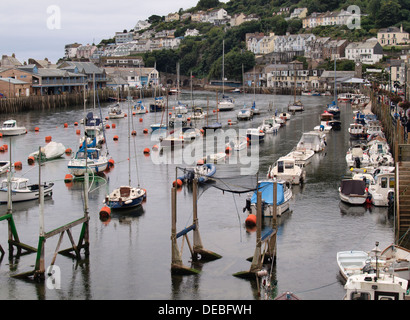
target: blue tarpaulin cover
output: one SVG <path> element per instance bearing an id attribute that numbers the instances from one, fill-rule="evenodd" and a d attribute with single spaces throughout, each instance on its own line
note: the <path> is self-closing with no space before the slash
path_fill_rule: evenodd
<path id="1" fill-rule="evenodd" d="M 262 200 L 266 203 L 272 205 L 273 203 L 273 182 L 267 181 L 263 181 L 265 182 L 260 182 L 258 185 L 258 190 L 262 192 Z M 284 201 L 284 193 L 283 184 L 279 183 L 277 183 L 277 205 L 281 205 Z M 256 203 L 257 201 L 257 191 L 255 191 L 251 199 L 251 203 Z"/>

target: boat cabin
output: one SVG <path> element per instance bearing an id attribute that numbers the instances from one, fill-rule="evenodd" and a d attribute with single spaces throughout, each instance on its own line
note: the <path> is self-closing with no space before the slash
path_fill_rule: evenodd
<path id="1" fill-rule="evenodd" d="M 8 120 L 3 123 L 3 128 L 13 128 L 17 127 L 17 125 L 16 120 Z"/>
<path id="2" fill-rule="evenodd" d="M 11 189 L 13 190 L 17 190 L 26 189 L 27 187 L 28 179 L 23 178 L 20 178 L 16 179 L 12 179 L 11 182 Z M 2 180 L 1 189 L 7 189 L 8 187 L 8 183 L 7 179 Z"/>

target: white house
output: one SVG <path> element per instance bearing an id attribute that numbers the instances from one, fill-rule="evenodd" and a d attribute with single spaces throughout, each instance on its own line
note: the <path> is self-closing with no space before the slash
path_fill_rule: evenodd
<path id="1" fill-rule="evenodd" d="M 142 30 L 147 29 L 152 25 L 146 20 L 139 20 L 135 26 L 134 28 L 134 32 L 135 30 L 136 32 Z"/>
<path id="2" fill-rule="evenodd" d="M 133 39 L 134 34 L 131 32 L 116 32 L 115 35 L 115 43 L 118 44 L 126 43 L 132 41 Z"/>
<path id="3" fill-rule="evenodd" d="M 364 42 L 354 42 L 347 45 L 345 49 L 345 56 L 348 60 L 359 61 L 366 64 L 374 64 L 380 61 L 383 57 L 383 48 L 379 43 L 376 38 L 371 38 Z"/>
<path id="4" fill-rule="evenodd" d="M 207 21 L 215 25 L 227 24 L 226 23 L 232 18 L 228 15 L 227 11 L 221 8 L 222 9 L 218 9 L 210 10 L 207 15 Z"/>
<path id="5" fill-rule="evenodd" d="M 190 36 L 199 36 L 199 31 L 196 29 L 187 29 L 184 35 L 185 37 Z"/>

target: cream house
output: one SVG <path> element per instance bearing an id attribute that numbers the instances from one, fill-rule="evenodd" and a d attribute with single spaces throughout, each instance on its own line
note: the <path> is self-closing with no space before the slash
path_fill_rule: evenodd
<path id="1" fill-rule="evenodd" d="M 404 32 L 403 29 L 402 24 L 400 28 L 394 27 L 390 27 L 378 30 L 377 37 L 379 43 L 383 46 L 389 45 L 406 44 L 410 42 L 409 39 L 409 34 L 408 32 Z"/>

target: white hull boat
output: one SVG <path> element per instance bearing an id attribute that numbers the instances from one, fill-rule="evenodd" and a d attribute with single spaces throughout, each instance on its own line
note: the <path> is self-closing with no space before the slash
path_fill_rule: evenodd
<path id="1" fill-rule="evenodd" d="M 255 142 L 261 142 L 264 140 L 265 134 L 263 131 L 258 128 L 249 128 L 251 129 L 247 129 L 246 134 L 247 138 L 248 138 L 250 143 Z"/>
<path id="2" fill-rule="evenodd" d="M 298 150 L 299 149 L 309 149 L 314 151 L 315 152 L 319 152 L 325 149 L 326 145 L 326 134 L 322 132 L 314 131 L 309 131 L 311 132 L 306 132 L 302 134 L 302 136 L 297 145 Z"/>
<path id="3" fill-rule="evenodd" d="M 248 143 L 247 138 L 248 137 L 242 136 L 236 136 L 234 140 L 229 142 L 226 144 L 226 148 L 231 148 L 235 151 L 239 151 L 247 148 Z"/>
<path id="4" fill-rule="evenodd" d="M 11 169 L 10 165 L 10 161 L 0 161 L 0 175 L 6 173 Z"/>
<path id="5" fill-rule="evenodd" d="M 27 133 L 27 131 L 25 127 L 21 127 L 17 126 L 17 124 L 16 120 L 6 120 L 8 121 L 4 121 L 3 124 L 2 128 L 0 130 L 0 134 L 1 132 L 3 136 L 11 136 L 22 135 Z"/>
<path id="6" fill-rule="evenodd" d="M 15 177 L 11 179 L 11 198 L 12 202 L 19 202 L 32 200 L 39 199 L 39 184 L 29 184 L 29 180 L 26 178 L 17 178 Z M 1 186 L 0 193 L 0 203 L 4 204 L 8 202 L 8 179 L 4 179 Z M 44 197 L 52 196 L 52 192 L 54 183 L 44 183 Z"/>
<path id="7" fill-rule="evenodd" d="M 381 252 L 381 257 L 385 260 L 390 272 L 391 272 L 403 279 L 410 281 L 410 250 L 400 246 L 393 244 L 389 246 Z"/>
<path id="8" fill-rule="evenodd" d="M 262 130 L 263 130 L 265 134 L 273 133 L 277 133 L 280 127 L 280 124 L 276 123 L 274 119 L 272 117 L 270 118 L 264 119 L 263 124 L 258 128 Z"/>
<path id="9" fill-rule="evenodd" d="M 125 114 L 121 109 L 119 105 L 120 104 L 117 104 L 109 108 L 109 110 L 108 115 L 109 119 L 115 119 L 124 118 L 125 116 Z"/>
<path id="10" fill-rule="evenodd" d="M 372 204 L 376 206 L 384 206 L 386 207 L 391 205 L 394 203 L 395 185 L 395 173 L 381 173 L 376 175 L 375 180 L 376 178 L 375 184 L 369 186 L 368 190 L 371 196 Z"/>
<path id="11" fill-rule="evenodd" d="M 304 169 L 297 165 L 295 159 L 290 157 L 280 157 L 276 162 L 274 166 L 269 168 L 267 177 L 271 179 L 275 178 L 281 180 L 283 180 L 292 184 L 298 185 L 303 183 L 306 177 L 306 173 Z"/>
<path id="12" fill-rule="evenodd" d="M 376 273 L 376 266 L 375 259 L 370 256 L 368 252 L 351 250 L 352 251 L 343 251 L 337 252 L 336 258 L 340 273 L 346 281 L 350 276 L 359 274 L 368 273 Z M 379 258 L 378 263 L 378 267 L 380 271 L 385 266 L 385 262 Z"/>
<path id="13" fill-rule="evenodd" d="M 346 159 L 347 166 L 350 168 L 360 168 L 364 167 L 369 166 L 370 162 L 370 158 L 367 152 L 363 150 L 363 148 L 359 145 L 351 148 L 347 151 L 345 159 Z"/>
<path id="14" fill-rule="evenodd" d="M 87 170 L 90 173 L 100 173 L 107 169 L 108 165 L 108 158 L 104 155 L 101 154 L 101 150 L 97 148 L 87 148 L 87 158 L 84 149 L 80 149 L 75 155 L 68 163 L 68 169 L 71 174 L 75 176 L 83 176 Z"/>
<path id="15" fill-rule="evenodd" d="M 113 209 L 125 209 L 135 207 L 140 205 L 146 197 L 146 190 L 138 187 L 122 186 L 113 190 L 105 199 L 104 204 Z"/>
<path id="16" fill-rule="evenodd" d="M 234 101 L 232 98 L 227 97 L 223 97 L 223 98 L 220 102 L 219 100 L 218 107 L 219 111 L 228 111 L 233 110 L 235 106 Z"/>
<path id="17" fill-rule="evenodd" d="M 288 105 L 288 111 L 291 112 L 300 112 L 304 110 L 304 107 L 302 103 L 300 102 L 302 101 L 297 101 Z"/>
<path id="18" fill-rule="evenodd" d="M 237 117 L 238 120 L 249 120 L 253 118 L 253 113 L 250 109 L 246 108 L 244 109 L 242 109 L 238 112 Z"/>
<path id="19" fill-rule="evenodd" d="M 303 167 L 310 163 L 311 159 L 314 155 L 316 153 L 312 150 L 308 149 L 300 149 L 296 148 L 296 149 L 287 154 L 286 157 L 294 158 L 295 160 L 295 164 L 299 166 Z"/>

